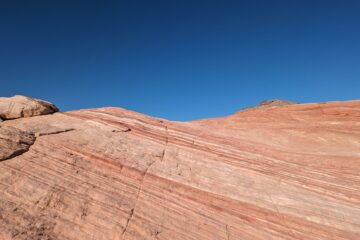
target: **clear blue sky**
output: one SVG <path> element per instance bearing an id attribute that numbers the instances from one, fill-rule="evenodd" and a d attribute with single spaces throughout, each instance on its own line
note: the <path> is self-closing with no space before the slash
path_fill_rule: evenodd
<path id="1" fill-rule="evenodd" d="M 342 0 L 278 0 L 218 1 L 176 0 L 81 1 L 14 1 L 1 1 L 0 14 L 0 96 L 21 94 L 52 101 L 62 110 L 108 106 L 118 106 L 154 116 L 177 120 L 189 120 L 208 117 L 228 115 L 244 107 L 256 104 L 262 100 L 275 98 L 303 102 L 360 99 L 360 1 Z"/>

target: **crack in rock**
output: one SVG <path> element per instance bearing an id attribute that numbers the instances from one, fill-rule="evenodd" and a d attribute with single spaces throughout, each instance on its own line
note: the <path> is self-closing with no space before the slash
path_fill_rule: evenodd
<path id="1" fill-rule="evenodd" d="M 35 137 L 37 137 L 49 135 L 53 135 L 67 132 L 73 131 L 76 129 L 72 128 L 68 128 L 70 129 L 58 130 L 50 132 L 39 132 L 35 133 Z"/>
<path id="2" fill-rule="evenodd" d="M 280 216 L 285 226 L 289 226 L 288 225 L 284 216 L 279 210 L 278 206 L 276 205 L 271 196 L 271 193 L 266 192 L 266 194 L 270 200 L 270 201 L 274 207 L 274 208 L 279 216 Z M 294 236 L 296 235 L 290 227 L 289 228 L 289 234 L 290 236 Z"/>
<path id="3" fill-rule="evenodd" d="M 138 203 L 139 197 L 142 191 L 144 181 L 147 175 L 149 170 L 157 161 L 155 159 L 154 161 L 150 163 L 146 169 L 145 169 L 143 177 L 141 180 L 139 188 L 137 193 L 135 202 L 134 206 L 131 210 L 129 216 L 127 220 L 123 231 L 121 235 L 121 239 L 124 239 L 126 233 L 128 229 L 128 227 L 132 219 L 133 219 L 134 213 Z M 160 161 L 163 161 L 166 153 L 167 145 L 168 147 L 169 137 L 168 129 L 167 125 L 164 125 L 165 130 L 166 134 L 165 144 L 164 148 L 160 157 Z"/>
<path id="4" fill-rule="evenodd" d="M 122 237 L 123 240 L 128 229 L 128 227 L 133 217 L 135 209 L 136 209 L 138 203 L 139 197 L 142 191 L 143 183 L 148 172 L 151 167 L 156 161 L 155 159 L 146 169 L 144 173 L 143 178 L 141 180 L 140 185 L 138 191 L 136 195 L 136 198 L 134 206 L 131 210 L 128 218 L 123 231 L 121 235 Z"/>
<path id="5" fill-rule="evenodd" d="M 123 231 L 121 237 L 122 235 L 122 240 L 123 238 L 124 237 L 130 222 L 132 219 L 134 212 L 134 208 L 132 208 L 130 212 L 130 214 L 127 220 Z"/>
<path id="6" fill-rule="evenodd" d="M 166 125 L 164 125 L 165 130 L 166 134 L 165 145 L 162 153 L 161 160 L 162 161 L 163 161 L 165 156 L 168 145 L 169 139 L 169 135 L 168 126 Z"/>
<path id="7" fill-rule="evenodd" d="M 229 226 L 227 223 L 225 227 L 226 231 L 226 234 L 227 240 L 230 240 L 230 237 Z"/>
<path id="8" fill-rule="evenodd" d="M 130 132 L 131 130 L 132 129 L 127 127 L 123 129 L 118 130 L 120 129 L 115 129 L 111 131 L 113 132 Z"/>

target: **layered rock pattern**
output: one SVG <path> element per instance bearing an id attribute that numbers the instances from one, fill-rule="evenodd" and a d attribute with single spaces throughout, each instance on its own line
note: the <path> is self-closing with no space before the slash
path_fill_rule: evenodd
<path id="1" fill-rule="evenodd" d="M 34 140 L 22 154 L 10 157 L 0 163 L 0 239 L 94 239 L 98 240 L 141 239 L 239 239 L 246 240 L 269 239 L 350 239 L 360 239 L 360 101 L 319 104 L 299 104 L 247 110 L 227 117 L 187 122 L 175 122 L 154 118 L 119 108 L 104 108 L 84 110 L 0 122 L 1 129 L 12 129 Z M 9 146 L 0 141 L 0 148 Z M 23 147 L 14 144 L 11 149 Z"/>

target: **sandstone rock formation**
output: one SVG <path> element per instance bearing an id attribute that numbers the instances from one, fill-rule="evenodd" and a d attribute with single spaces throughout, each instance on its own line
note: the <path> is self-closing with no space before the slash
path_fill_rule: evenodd
<path id="1" fill-rule="evenodd" d="M 268 100 L 264 101 L 259 104 L 255 106 L 251 107 L 241 110 L 242 111 L 248 110 L 265 109 L 284 106 L 296 104 L 298 103 L 284 100 L 272 99 L 273 100 Z"/>
<path id="2" fill-rule="evenodd" d="M 270 108 L 243 111 L 227 117 L 201 120 L 190 122 L 174 122 L 147 116 L 120 108 L 105 108 L 82 110 L 1 122 L 0 149 L 8 151 L 7 160 L 0 162 L 0 240 L 17 239 L 85 239 L 104 240 L 135 239 L 225 239 L 258 240 L 262 239 L 351 240 L 360 239 L 360 101 L 349 101 L 320 104 L 299 104 Z M 24 151 L 19 155 L 10 153 L 17 150 Z"/>
<path id="3" fill-rule="evenodd" d="M 44 115 L 56 112 L 58 111 L 58 108 L 54 105 L 48 102 L 41 100 L 27 97 L 19 95 L 8 98 L 4 97 L 0 98 L 0 119 L 6 120 L 9 119 L 14 119 L 24 117 L 30 117 L 40 115 Z"/>

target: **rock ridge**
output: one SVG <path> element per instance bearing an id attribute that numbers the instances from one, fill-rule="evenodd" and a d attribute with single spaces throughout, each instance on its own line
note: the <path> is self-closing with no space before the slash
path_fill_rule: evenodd
<path id="1" fill-rule="evenodd" d="M 250 107 L 248 107 L 239 111 L 240 112 L 251 110 L 260 110 L 272 108 L 286 106 L 297 104 L 299 104 L 298 103 L 285 100 L 273 99 L 269 99 L 271 100 L 265 100 L 261 102 L 257 105 Z"/>
<path id="2" fill-rule="evenodd" d="M 206 119 L 189 122 L 176 122 L 152 117 L 120 108 L 104 108 L 80 110 L 0 122 L 0 156 L 4 155 L 4 149 L 28 148 L 25 152 L 0 163 L 0 240 L 79 239 L 119 240 L 124 239 L 225 239 L 260 240 L 264 239 L 309 240 L 327 239 L 338 240 L 360 239 L 360 100 L 353 101 L 305 104 L 264 103 L 269 108 L 251 109 L 227 117 Z"/>

